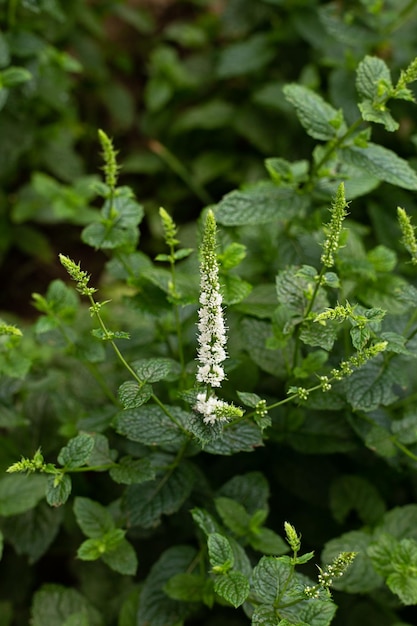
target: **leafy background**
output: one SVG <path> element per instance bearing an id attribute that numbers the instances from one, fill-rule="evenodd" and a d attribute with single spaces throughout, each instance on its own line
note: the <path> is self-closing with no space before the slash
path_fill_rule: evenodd
<path id="1" fill-rule="evenodd" d="M 150 2 L 0 1 L 0 179 L 0 305 L 6 319 L 24 326 L 34 320 L 17 352 L 1 352 L 0 465 L 4 470 L 23 455 L 31 457 L 39 445 L 50 462 L 102 463 L 117 454 L 141 462 L 109 480 L 106 473 L 72 474 L 73 501 L 54 509 L 43 501 L 48 476 L 14 476 L 0 482 L 0 515 L 5 544 L 0 569 L 2 579 L 0 612 L 6 625 L 35 624 L 179 624 L 189 610 L 172 581 L 171 597 L 161 590 L 171 576 L 183 572 L 195 557 L 196 541 L 190 509 L 203 509 L 212 500 L 211 512 L 233 537 L 245 536 L 227 517 L 227 498 L 238 501 L 251 516 L 258 509 L 268 513 L 267 527 L 281 536 L 287 519 L 302 533 L 303 550 L 317 553 L 304 571 L 314 579 L 320 554 L 326 563 L 341 550 L 362 550 L 356 561 L 333 593 L 338 609 L 335 626 L 414 624 L 416 592 L 391 576 L 406 572 L 412 588 L 415 544 L 416 516 L 416 434 L 413 323 L 415 274 L 402 249 L 394 208 L 399 205 L 415 216 L 415 182 L 409 171 L 389 165 L 364 162 L 352 148 L 344 163 L 361 168 L 349 189 L 349 236 L 339 254 L 337 272 L 344 286 L 340 295 L 365 307 L 390 311 L 382 328 L 375 322 L 372 333 L 391 333 L 392 346 L 408 328 L 406 351 L 399 343 L 382 379 L 373 361 L 347 380 L 342 390 L 273 409 L 264 447 L 258 432 L 249 426 L 237 436 L 179 464 L 155 504 L 151 477 L 170 462 L 182 439 L 153 406 L 142 414 L 130 382 L 111 352 L 90 337 L 90 318 L 72 289 L 55 279 L 67 277 L 56 257 L 60 251 L 81 262 L 114 302 L 107 314 L 113 328 L 132 332 L 124 352 L 129 359 L 167 357 L 167 339 L 173 335 L 166 275 L 150 260 L 165 249 L 158 207 L 165 206 L 180 226 L 179 238 L 186 248 L 198 246 L 201 209 L 216 204 L 232 359 L 224 394 L 234 400 L 236 388 L 274 401 L 285 396 L 289 382 L 304 385 L 324 362 L 337 336 L 334 366 L 338 361 L 351 328 L 317 335 L 305 325 L 302 359 L 288 376 L 292 337 L 305 303 L 298 299 L 312 281 L 311 273 L 300 276 L 295 266 L 319 267 L 322 232 L 335 183 L 324 173 L 307 182 L 304 164 L 328 137 L 328 126 L 313 128 L 303 121 L 302 103 L 312 104 L 328 122 L 341 107 L 348 126 L 358 118 L 357 68 L 367 54 L 385 61 L 395 81 L 417 53 L 415 2 L 332 2 L 269 0 Z M 97 128 L 105 128 L 120 152 L 120 184 L 131 187 L 139 201 L 110 245 L 100 247 L 89 224 L 96 223 L 102 197 Z M 412 104 L 396 99 L 390 107 L 399 129 L 389 133 L 383 123 L 372 125 L 372 143 L 391 150 L 415 168 L 416 131 Z M 193 362 L 197 284 L 195 256 L 189 257 L 178 274 L 185 336 L 186 362 Z M 187 624 L 248 623 L 242 612 L 219 606 L 187 617 Z M 148 380 L 171 402 L 177 373 L 159 362 L 164 375 Z M 114 564 L 82 559 L 114 541 L 121 553 Z M 290 185 L 303 187 L 305 192 L 289 214 Z M 109 396 L 120 387 L 125 410 L 118 416 Z M 140 223 L 140 253 L 131 252 L 137 243 L 124 237 Z M 128 543 L 124 535 L 120 498 L 129 517 Z M 79 431 L 94 432 L 94 441 L 77 439 Z M 329 108 L 306 96 L 319 93 Z M 63 480 L 57 499 L 72 488 Z M 33 290 L 46 297 L 30 305 Z M 140 560 L 135 578 L 136 557 L 126 545 L 133 545 Z M 99 525 L 86 523 L 92 508 Z M 274 229 L 277 201 L 283 213 Z M 136 484 L 120 486 L 134 472 Z M 90 367 L 89 378 L 78 362 Z M 277 295 L 285 307 L 277 311 Z"/>

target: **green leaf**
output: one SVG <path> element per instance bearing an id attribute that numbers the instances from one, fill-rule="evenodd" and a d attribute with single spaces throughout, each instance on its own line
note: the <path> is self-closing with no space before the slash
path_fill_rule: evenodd
<path id="1" fill-rule="evenodd" d="M 74 501 L 74 513 L 78 524 L 85 535 L 90 538 L 97 538 L 112 530 L 115 526 L 114 520 L 106 508 L 97 502 L 85 497 L 76 497 Z"/>
<path id="2" fill-rule="evenodd" d="M 244 347 L 247 351 L 254 362 L 264 371 L 274 376 L 281 377 L 285 372 L 285 359 L 282 350 L 275 350 L 267 348 L 267 340 L 272 337 L 273 331 L 271 323 L 261 320 L 244 318 L 240 326 L 240 333 L 245 339 Z"/>
<path id="3" fill-rule="evenodd" d="M 295 107 L 297 115 L 301 124 L 309 135 L 315 139 L 327 141 L 333 139 L 337 134 L 337 130 L 344 124 L 341 111 L 335 109 L 323 100 L 323 98 L 308 88 L 298 84 L 286 84 L 283 89 L 284 94 L 287 100 Z"/>
<path id="4" fill-rule="evenodd" d="M 272 530 L 267 528 L 260 528 L 257 533 L 252 533 L 249 539 L 250 546 L 256 550 L 266 555 L 271 555 L 278 556 L 284 554 L 289 551 L 289 546 L 279 535 Z"/>
<path id="5" fill-rule="evenodd" d="M 243 191 L 236 190 L 226 194 L 217 206 L 215 213 L 217 223 L 227 226 L 258 225 L 290 219 L 296 215 L 301 216 L 304 212 L 308 204 L 308 199 L 304 196 L 300 195 L 293 189 L 278 187 L 272 183 L 262 182 Z"/>
<path id="6" fill-rule="evenodd" d="M 17 515 L 35 507 L 41 499 L 45 497 L 45 493 L 47 481 L 46 477 L 38 475 L 24 475 L 15 474 L 8 475 L 0 479 L 0 515 L 7 516 Z"/>
<path id="7" fill-rule="evenodd" d="M 199 602 L 206 601 L 208 595 L 213 595 L 212 588 L 213 584 L 211 580 L 206 578 L 205 576 L 187 573 L 179 573 L 171 578 L 164 587 L 164 591 L 171 599 L 187 602 Z"/>
<path id="8" fill-rule="evenodd" d="M 129 525 L 149 528 L 159 525 L 162 514 L 169 515 L 177 511 L 183 504 L 191 493 L 195 479 L 195 473 L 192 465 L 188 462 L 184 462 L 167 475 L 167 479 L 162 480 L 149 481 L 143 484 L 128 486 L 122 500 L 122 504 L 128 519 Z"/>
<path id="9" fill-rule="evenodd" d="M 388 67 L 381 57 L 368 56 L 367 54 L 359 64 L 356 71 L 356 88 L 360 97 L 374 100 L 378 95 L 378 84 L 380 80 L 388 87 L 392 87 L 391 75 Z"/>
<path id="10" fill-rule="evenodd" d="M 114 420 L 114 427 L 119 434 L 126 436 L 129 440 L 138 442 L 152 446 L 160 446 L 178 449 L 184 441 L 184 435 L 175 423 L 171 421 L 164 411 L 158 406 L 145 406 L 134 409 L 128 409 L 119 413 Z M 186 422 L 188 418 L 188 414 L 178 407 L 172 406 L 167 408 L 170 412 L 180 423 Z"/>
<path id="11" fill-rule="evenodd" d="M 138 239 L 138 233 L 137 226 L 143 218 L 144 214 L 143 207 L 130 197 L 126 195 L 120 195 L 112 200 L 106 200 L 102 212 L 102 217 L 100 222 L 90 224 L 82 231 L 82 238 L 83 242 L 97 249 L 111 249 L 122 248 L 128 251 L 133 250 L 137 243 Z"/>
<path id="12" fill-rule="evenodd" d="M 242 280 L 240 277 L 233 275 L 224 275 L 220 277 L 221 291 L 224 303 L 227 306 L 238 304 L 250 294 L 252 290 L 252 285 L 246 281 Z"/>
<path id="13" fill-rule="evenodd" d="M 62 520 L 62 510 L 49 507 L 45 502 L 41 502 L 34 508 L 24 513 L 17 516 L 13 516 L 2 521 L 2 527 L 7 541 L 11 543 L 18 554 L 27 555 L 30 564 L 35 563 L 38 559 L 44 555 L 57 536 Z"/>
<path id="14" fill-rule="evenodd" d="M 72 469 L 86 465 L 93 450 L 94 446 L 94 437 L 86 433 L 83 433 L 78 435 L 69 441 L 66 446 L 62 448 L 58 456 L 58 461 L 60 464 L 68 469 Z"/>
<path id="15" fill-rule="evenodd" d="M 400 158 L 396 153 L 382 146 L 369 142 L 366 148 L 351 146 L 344 148 L 341 152 L 341 158 L 348 163 L 359 167 L 378 179 L 405 189 L 417 190 L 417 174 L 404 159 Z"/>
<path id="16" fill-rule="evenodd" d="M 233 566 L 234 560 L 232 549 L 228 538 L 219 533 L 213 533 L 208 536 L 207 541 L 209 560 L 214 572 L 219 573 L 225 573 Z"/>
<path id="17" fill-rule="evenodd" d="M 118 390 L 118 395 L 120 400 L 123 405 L 124 409 L 132 409 L 137 408 L 147 403 L 153 393 L 152 385 L 146 384 L 141 386 L 135 381 L 128 380 L 121 384 Z"/>
<path id="18" fill-rule="evenodd" d="M 241 263 L 246 256 L 246 246 L 237 242 L 233 242 L 229 244 L 221 255 L 219 255 L 218 259 L 222 270 L 226 271 L 231 269 L 235 267 Z"/>
<path id="19" fill-rule="evenodd" d="M 287 557 L 279 557 L 263 556 L 253 571 L 252 582 L 253 590 L 260 603 L 275 606 L 279 598 L 279 603 L 284 603 L 289 590 L 288 585 L 288 579 L 293 573 L 293 567 L 290 561 Z"/>
<path id="20" fill-rule="evenodd" d="M 244 603 L 249 594 L 250 588 L 249 582 L 246 576 L 237 571 L 230 571 L 225 574 L 217 577 L 214 582 L 214 591 L 222 598 L 231 604 L 236 608 Z"/>
<path id="21" fill-rule="evenodd" d="M 355 371 L 346 381 L 346 395 L 347 399 L 355 410 L 371 411 L 390 404 L 395 401 L 397 397 L 393 388 L 394 384 L 398 382 L 397 377 L 401 373 L 395 371 L 393 367 L 386 368 L 379 357 L 369 361 Z"/>
<path id="22" fill-rule="evenodd" d="M 377 533 L 389 534 L 396 538 L 396 539 L 411 538 L 417 541 L 417 504 L 409 504 L 404 506 L 394 508 L 387 512 L 377 529 Z"/>
<path id="23" fill-rule="evenodd" d="M 221 50 L 217 70 L 217 77 L 221 79 L 226 79 L 253 73 L 258 71 L 265 67 L 275 56 L 275 47 L 273 42 L 269 35 L 264 33 L 255 33 L 247 38 L 245 41 L 231 44 Z"/>
<path id="24" fill-rule="evenodd" d="M 220 497 L 213 500 L 217 511 L 224 524 L 237 536 L 242 536 L 249 533 L 250 517 L 243 506 L 239 503 L 232 499 L 224 497 Z"/>
<path id="25" fill-rule="evenodd" d="M 261 472 L 254 471 L 241 475 L 236 475 L 224 484 L 218 491 L 218 495 L 233 499 L 240 503 L 251 516 L 260 510 L 268 511 L 269 486 L 264 476 Z"/>
<path id="26" fill-rule="evenodd" d="M 174 546 L 165 551 L 152 568 L 142 588 L 136 626 L 155 626 L 180 625 L 193 608 L 189 603 L 178 601 L 168 597 L 164 590 L 165 586 L 171 578 L 178 574 L 186 572 L 190 566 L 196 555 L 195 549 L 188 546 Z"/>
<path id="27" fill-rule="evenodd" d="M 237 310 L 245 314 L 262 319 L 263 318 L 272 318 L 273 315 L 277 307 L 277 302 L 276 289 L 274 285 L 266 285 L 257 285 L 253 286 L 251 293 L 242 301 L 236 306 Z"/>
<path id="28" fill-rule="evenodd" d="M 203 446 L 204 451 L 212 454 L 227 455 L 231 455 L 237 452 L 252 452 L 258 447 L 263 445 L 262 440 L 262 431 L 257 425 L 249 422 L 242 421 L 231 425 L 224 429 L 220 437 L 208 443 Z"/>
<path id="29" fill-rule="evenodd" d="M 11 88 L 28 81 L 32 79 L 32 74 L 25 68 L 12 66 L 0 72 L 0 83 L 1 87 L 6 88 Z"/>
<path id="30" fill-rule="evenodd" d="M 109 472 L 110 476 L 116 483 L 123 484 L 137 484 L 155 479 L 155 471 L 148 458 L 140 459 L 133 459 L 130 457 L 122 457 L 118 462 L 117 466 L 111 468 Z"/>
<path id="31" fill-rule="evenodd" d="M 322 553 L 322 560 L 325 564 L 329 564 L 342 552 L 358 552 L 357 556 L 342 577 L 334 582 L 332 586 L 336 589 L 349 593 L 369 593 L 381 586 L 382 582 L 381 576 L 376 572 L 368 555 L 367 551 L 372 541 L 372 536 L 364 531 L 351 531 L 327 542 Z"/>
<path id="32" fill-rule="evenodd" d="M 351 511 L 355 510 L 364 524 L 372 525 L 379 521 L 385 512 L 385 505 L 383 500 L 374 486 L 365 479 L 359 476 L 353 475 L 345 475 L 338 478 L 332 482 L 330 493 L 330 508 L 335 519 L 340 523 L 344 522 Z"/>
<path id="33" fill-rule="evenodd" d="M 75 626 L 75 624 L 82 626 L 103 626 L 104 622 L 96 609 L 92 607 L 88 601 L 79 592 L 74 589 L 65 588 L 64 586 L 51 584 L 44 584 L 34 595 L 31 611 L 31 626 L 64 626 L 69 618 L 76 615 L 78 620 L 72 622 L 71 626 Z"/>
<path id="34" fill-rule="evenodd" d="M 102 559 L 111 569 L 123 575 L 134 576 L 136 573 L 138 565 L 138 561 L 136 553 L 132 545 L 127 540 L 123 538 L 117 545 L 103 554 Z"/>
<path id="35" fill-rule="evenodd" d="M 402 602 L 407 605 L 417 604 L 417 541 L 412 539 L 403 539 L 400 541 L 389 535 L 380 535 L 377 542 L 371 545 L 368 550 L 368 553 L 371 558 L 377 572 L 386 578 L 386 582 L 391 591 L 399 596 Z"/>
<path id="36" fill-rule="evenodd" d="M 72 489 L 71 477 L 66 474 L 56 474 L 58 475 L 48 477 L 46 495 L 46 499 L 49 505 L 53 507 L 60 506 L 67 501 Z"/>
<path id="37" fill-rule="evenodd" d="M 176 368 L 177 364 L 174 360 L 167 358 L 154 358 L 150 359 L 143 359 L 135 361 L 132 365 L 136 373 L 141 380 L 149 383 L 153 383 L 167 378 L 172 371 Z"/>
<path id="38" fill-rule="evenodd" d="M 221 527 L 217 520 L 204 509 L 200 508 L 195 508 L 191 510 L 191 513 L 194 521 L 199 527 L 207 536 L 212 533 L 221 533 Z"/>

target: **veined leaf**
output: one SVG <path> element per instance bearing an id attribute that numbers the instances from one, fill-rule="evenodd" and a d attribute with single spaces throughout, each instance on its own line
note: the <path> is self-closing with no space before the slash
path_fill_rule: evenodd
<path id="1" fill-rule="evenodd" d="M 141 592 L 136 626 L 167 626 L 167 624 L 182 624 L 184 619 L 193 609 L 190 603 L 174 600 L 165 593 L 164 589 L 169 580 L 177 574 L 186 572 L 196 555 L 195 549 L 188 546 L 174 546 L 165 551 L 152 568 L 144 584 Z"/>
<path id="2" fill-rule="evenodd" d="M 338 129 L 344 126 L 342 112 L 335 109 L 323 100 L 321 96 L 306 87 L 295 83 L 286 85 L 283 89 L 284 94 L 287 100 L 295 107 L 297 115 L 301 124 L 309 135 L 315 139 L 327 141 L 333 139 L 337 134 Z"/>
<path id="3" fill-rule="evenodd" d="M 177 512 L 191 493 L 196 476 L 193 466 L 188 462 L 184 462 L 173 471 L 168 473 L 167 479 L 161 476 L 155 480 L 141 484 L 128 486 L 121 501 L 130 526 L 140 526 L 144 528 L 149 528 L 159 525 L 162 514 L 167 515 Z"/>
<path id="4" fill-rule="evenodd" d="M 104 622 L 96 609 L 91 606 L 84 596 L 74 589 L 65 588 L 63 585 L 45 584 L 35 593 L 31 609 L 31 622 L 32 626 L 62 626 L 66 624 L 70 624 L 69 620 L 76 614 L 76 619 L 72 621 L 71 626 L 103 626 Z"/>
<path id="5" fill-rule="evenodd" d="M 113 518 L 106 508 L 97 502 L 85 497 L 76 497 L 74 501 L 74 513 L 78 524 L 85 535 L 90 538 L 96 538 L 100 537 L 114 528 L 115 524 Z"/>
<path id="6" fill-rule="evenodd" d="M 394 152 L 382 146 L 369 142 L 366 148 L 355 146 L 350 146 L 342 149 L 340 155 L 343 160 L 364 170 L 378 179 L 405 189 L 417 190 L 417 173 L 408 163 Z"/>
<path id="7" fill-rule="evenodd" d="M 249 595 L 250 587 L 248 578 L 241 573 L 237 571 L 232 570 L 223 575 L 220 575 L 215 578 L 214 585 L 214 590 L 217 594 L 236 608 L 244 603 L 248 595 Z"/>
<path id="8" fill-rule="evenodd" d="M 80 467 L 87 463 L 94 447 L 94 437 L 86 433 L 83 433 L 78 435 L 69 441 L 66 446 L 62 448 L 58 456 L 58 462 L 63 466 L 69 469 Z"/>
<path id="9" fill-rule="evenodd" d="M 287 220 L 296 215 L 301 216 L 308 205 L 308 199 L 304 196 L 299 195 L 294 189 L 279 187 L 269 182 L 262 182 L 243 191 L 236 190 L 225 195 L 216 208 L 215 214 L 217 223 L 227 226 L 236 226 L 265 224 L 270 222 Z"/>
<path id="10" fill-rule="evenodd" d="M 0 515 L 5 516 L 17 515 L 35 507 L 42 498 L 45 497 L 47 478 L 36 474 L 27 476 L 23 475 L 15 474 L 6 476 L 0 480 Z"/>

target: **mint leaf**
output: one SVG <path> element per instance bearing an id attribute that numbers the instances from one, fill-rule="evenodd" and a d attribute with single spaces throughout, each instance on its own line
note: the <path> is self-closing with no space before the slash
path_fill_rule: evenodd
<path id="1" fill-rule="evenodd" d="M 355 510 L 364 524 L 372 525 L 381 519 L 385 511 L 385 505 L 383 500 L 374 486 L 365 479 L 359 476 L 353 475 L 344 475 L 332 482 L 330 493 L 330 505 L 334 518 L 340 523 L 344 522 L 351 511 Z"/>
<path id="2" fill-rule="evenodd" d="M 195 479 L 195 473 L 192 465 L 188 462 L 184 462 L 168 475 L 168 479 L 161 482 L 161 478 L 138 485 L 132 485 L 128 486 L 122 499 L 122 505 L 131 526 L 139 526 L 149 528 L 159 525 L 162 514 L 168 515 L 177 511 L 183 504 L 191 493 Z"/>
<path id="3" fill-rule="evenodd" d="M 177 367 L 177 363 L 173 360 L 168 358 L 154 358 L 150 359 L 143 359 L 133 362 L 133 368 L 140 379 L 149 383 L 153 383 L 165 379 Z"/>
<path id="4" fill-rule="evenodd" d="M 250 517 L 243 506 L 239 503 L 232 499 L 224 497 L 219 497 L 214 500 L 216 509 L 224 524 L 238 536 L 242 536 L 249 532 Z"/>
<path id="5" fill-rule="evenodd" d="M 118 542 L 116 546 L 111 548 L 102 555 L 102 560 L 113 570 L 123 575 L 134 576 L 136 573 L 138 565 L 138 561 L 136 553 L 132 545 L 124 538 Z"/>
<path id="6" fill-rule="evenodd" d="M 214 572 L 219 573 L 225 573 L 233 566 L 234 562 L 233 552 L 227 537 L 219 533 L 213 533 L 208 536 L 207 541 L 209 560 Z"/>
<path id="7" fill-rule="evenodd" d="M 85 497 L 75 497 L 73 509 L 78 524 L 85 535 L 91 538 L 97 538 L 114 529 L 115 525 L 113 518 L 106 508 L 97 502 Z"/>
<path id="8" fill-rule="evenodd" d="M 119 434 L 125 436 L 130 440 L 153 446 L 168 446 L 176 449 L 184 442 L 184 436 L 182 432 L 174 422 L 170 420 L 164 411 L 158 406 L 148 406 L 129 409 L 119 412 L 114 421 L 114 427 Z M 183 411 L 177 406 L 168 407 L 170 411 L 180 422 L 187 420 L 188 414 Z"/>
<path id="9" fill-rule="evenodd" d="M 45 492 L 47 483 L 47 477 L 38 475 L 21 475 L 15 474 L 6 476 L 0 479 L 0 515 L 5 516 L 10 516 L 17 515 L 35 507 L 45 496 Z"/>
<path id="10" fill-rule="evenodd" d="M 144 215 L 143 207 L 130 197 L 126 195 L 121 195 L 110 200 L 106 200 L 101 213 L 102 216 L 99 222 L 90 224 L 82 231 L 82 238 L 83 242 L 97 249 L 111 249 L 122 248 L 128 251 L 133 250 L 137 243 L 138 239 L 138 233 L 137 226 L 141 221 Z"/>
<path id="11" fill-rule="evenodd" d="M 8 542 L 12 544 L 17 554 L 23 555 L 27 555 L 30 564 L 35 563 L 39 558 L 43 556 L 57 536 L 62 520 L 62 509 L 53 509 L 44 502 L 40 502 L 36 507 L 24 513 L 2 520 L 2 528 Z M 1 545 L 0 547 L 0 559 L 1 557 Z"/>
<path id="12" fill-rule="evenodd" d="M 87 463 L 94 447 L 94 437 L 88 434 L 84 433 L 78 435 L 69 441 L 66 446 L 62 448 L 58 456 L 58 461 L 61 465 L 66 467 L 67 469 L 71 469 L 83 466 Z"/>
<path id="13" fill-rule="evenodd" d="M 111 468 L 109 472 L 110 476 L 116 483 L 125 484 L 137 484 L 155 479 L 155 471 L 148 458 L 140 459 L 133 459 L 130 457 L 122 457 L 118 462 L 117 466 Z"/>
<path id="14" fill-rule="evenodd" d="M 141 386 L 135 381 L 129 380 L 121 384 L 118 390 L 118 395 L 124 409 L 132 409 L 140 407 L 148 401 L 152 395 L 153 391 L 152 386 L 148 384 Z"/>
<path id="15" fill-rule="evenodd" d="M 224 428 L 222 435 L 218 438 L 203 446 L 204 451 L 212 454 L 227 455 L 231 455 L 237 452 L 252 452 L 256 448 L 262 445 L 262 431 L 257 425 L 249 422 L 238 422 Z"/>
<path id="16" fill-rule="evenodd" d="M 281 557 L 263 556 L 253 571 L 252 581 L 253 591 L 260 602 L 267 605 L 274 606 L 279 598 L 281 602 L 285 602 L 285 589 L 287 588 L 288 580 L 293 575 L 293 567 L 290 561 L 287 557 Z"/>
<path id="17" fill-rule="evenodd" d="M 378 97 L 378 84 L 381 80 L 388 88 L 392 88 L 392 84 L 390 70 L 382 58 L 367 55 L 359 64 L 356 71 L 356 89 L 361 97 L 373 100 Z"/>
<path id="18" fill-rule="evenodd" d="M 240 503 L 251 516 L 255 514 L 259 509 L 268 511 L 269 486 L 263 474 L 255 471 L 240 475 L 236 475 L 223 485 L 218 491 L 218 495 L 233 499 Z"/>
<path id="19" fill-rule="evenodd" d="M 204 509 L 200 508 L 195 508 L 191 510 L 191 513 L 194 521 L 203 532 L 207 535 L 214 533 L 221 533 L 221 527 L 217 520 Z"/>
<path id="20" fill-rule="evenodd" d="M 351 146 L 344 148 L 341 152 L 341 158 L 348 163 L 367 171 L 371 175 L 382 181 L 398 186 L 405 189 L 417 190 L 417 174 L 405 160 L 401 158 L 394 152 L 382 146 L 369 142 L 366 148 Z"/>
<path id="21" fill-rule="evenodd" d="M 169 580 L 177 574 L 186 572 L 196 555 L 196 550 L 188 546 L 174 546 L 165 551 L 152 568 L 142 588 L 139 604 L 136 626 L 166 626 L 170 624 L 181 624 L 193 608 L 189 603 L 175 600 L 167 596 L 164 589 Z"/>
<path id="22" fill-rule="evenodd" d="M 250 588 L 249 582 L 246 576 L 237 571 L 230 571 L 225 574 L 217 576 L 214 582 L 214 591 L 222 598 L 231 604 L 236 608 L 244 603 L 249 594 Z"/>
<path id="23" fill-rule="evenodd" d="M 262 182 L 243 191 L 236 190 L 229 193 L 218 203 L 215 214 L 217 223 L 226 226 L 236 226 L 264 224 L 281 220 L 286 220 L 296 215 L 302 215 L 308 204 L 306 197 L 300 195 L 294 190 L 288 188 L 280 187 L 268 182 Z"/>
<path id="24" fill-rule="evenodd" d="M 323 100 L 323 98 L 313 91 L 299 84 L 286 84 L 283 89 L 284 94 L 287 100 L 295 107 L 297 115 L 301 124 L 309 135 L 316 139 L 326 141 L 333 139 L 337 134 L 337 130 L 344 125 L 342 113 L 331 106 Z"/>
<path id="25" fill-rule="evenodd" d="M 271 555 L 278 556 L 284 554 L 289 551 L 289 546 L 279 535 L 269 528 L 260 528 L 256 533 L 254 532 L 250 535 L 249 540 L 250 545 L 256 550 L 266 555 Z"/>
<path id="26" fill-rule="evenodd" d="M 46 500 L 50 506 L 60 506 L 66 502 L 71 494 L 72 486 L 71 478 L 66 474 L 59 474 L 54 476 L 49 476 L 47 481 Z"/>
<path id="27" fill-rule="evenodd" d="M 82 626 L 103 626 L 104 622 L 96 609 L 92 607 L 85 597 L 75 590 L 67 588 L 61 585 L 49 584 L 45 584 L 39 590 L 35 592 L 31 609 L 31 622 L 32 626 L 62 626 L 75 615 L 78 621 L 73 621 L 71 626 L 75 626 L 75 624 Z"/>
<path id="28" fill-rule="evenodd" d="M 394 391 L 394 385 L 397 381 L 397 374 L 392 367 L 386 368 L 383 363 L 381 358 L 377 357 L 356 370 L 346 381 L 346 398 L 355 410 L 372 411 L 382 406 L 388 405 L 395 401 L 397 397 Z"/>
<path id="29" fill-rule="evenodd" d="M 175 575 L 168 581 L 164 587 L 164 591 L 171 599 L 187 602 L 202 602 L 212 586 L 212 581 L 207 579 L 205 576 L 187 573 L 180 573 Z"/>

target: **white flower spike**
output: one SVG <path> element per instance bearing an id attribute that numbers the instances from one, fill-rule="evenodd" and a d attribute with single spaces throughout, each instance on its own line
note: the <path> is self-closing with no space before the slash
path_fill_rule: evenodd
<path id="1" fill-rule="evenodd" d="M 216 253 L 216 223 L 213 212 L 209 211 L 207 215 L 201 251 L 200 282 L 200 302 L 198 330 L 198 339 L 199 347 L 197 355 L 199 363 L 197 374 L 197 381 L 214 387 L 220 387 L 225 375 L 222 363 L 227 357 L 226 348 L 226 329 L 223 316 L 222 301 L 218 276 L 219 271 Z"/>

